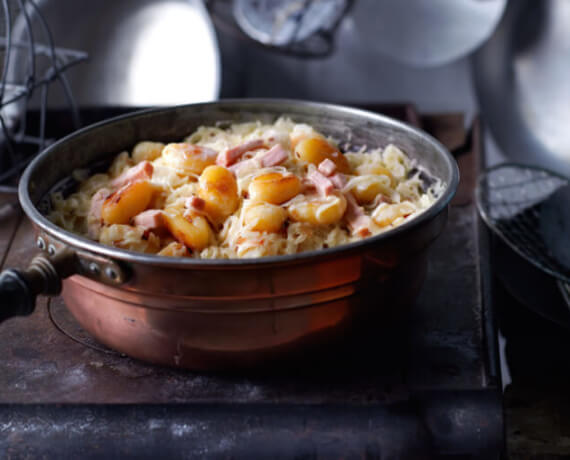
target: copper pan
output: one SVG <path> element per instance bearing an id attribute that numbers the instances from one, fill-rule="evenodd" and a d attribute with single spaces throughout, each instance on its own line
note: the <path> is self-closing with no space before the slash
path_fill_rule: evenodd
<path id="1" fill-rule="evenodd" d="M 6 270 L 0 276 L 0 294 L 4 300 L 0 319 L 32 313 L 36 294 L 62 294 L 68 308 L 83 327 L 101 342 L 128 355 L 150 362 L 195 369 L 221 369 L 255 365 L 327 344 L 354 329 L 358 323 L 381 322 L 411 302 L 419 290 L 425 273 L 427 248 L 443 229 L 447 218 L 447 207 L 458 185 L 458 170 L 454 160 L 444 147 L 430 136 L 399 121 L 361 110 L 325 104 L 282 100 L 234 100 L 145 111 L 116 118 L 83 129 L 50 146 L 29 165 L 20 182 L 19 196 L 23 209 L 34 224 L 40 253 L 26 271 Z M 72 186 L 71 171 L 106 161 L 141 140 L 177 141 L 203 124 L 224 124 L 252 120 L 272 121 L 281 114 L 312 125 L 318 130 L 354 145 L 384 146 L 393 141 L 445 183 L 445 190 L 432 207 L 416 218 L 386 233 L 344 246 L 294 255 L 242 260 L 201 260 L 161 257 L 107 247 L 59 228 L 44 217 L 49 207 L 48 193 Z"/>

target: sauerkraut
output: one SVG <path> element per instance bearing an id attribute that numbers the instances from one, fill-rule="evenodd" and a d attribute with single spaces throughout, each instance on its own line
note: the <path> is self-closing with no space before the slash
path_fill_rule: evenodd
<path id="1" fill-rule="evenodd" d="M 397 145 L 340 152 L 336 142 L 306 124 L 299 124 L 287 118 L 281 118 L 272 124 L 257 122 L 235 124 L 226 129 L 203 125 L 181 142 L 166 145 L 150 141 L 138 143 L 132 151 L 119 153 L 106 172 L 88 176 L 84 170 L 73 174 L 80 182 L 75 192 L 65 197 L 60 193 L 52 193 L 49 218 L 59 226 L 107 245 L 129 250 L 177 257 L 212 258 L 246 258 L 283 255 L 338 246 L 387 231 L 415 217 L 433 204 L 443 187 L 438 179 L 427 184 L 422 179 L 422 170 Z"/>

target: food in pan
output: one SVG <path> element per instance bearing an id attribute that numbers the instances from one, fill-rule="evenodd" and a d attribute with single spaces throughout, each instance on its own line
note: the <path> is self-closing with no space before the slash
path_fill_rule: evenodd
<path id="1" fill-rule="evenodd" d="M 129 152 L 120 152 L 106 172 L 88 176 L 84 170 L 74 174 L 81 182 L 76 192 L 66 197 L 59 193 L 52 194 L 52 209 L 49 218 L 59 226 L 107 245 L 130 250 L 167 256 L 203 258 L 247 258 L 291 254 L 341 245 L 384 232 L 413 218 L 431 205 L 444 187 L 435 179 L 428 186 L 422 178 L 426 174 L 394 144 L 381 148 L 363 148 L 342 153 L 337 144 L 307 124 L 298 124 L 284 117 L 272 124 L 257 122 L 235 124 L 226 129 L 212 126 L 200 127 L 181 143 L 140 142 Z"/>

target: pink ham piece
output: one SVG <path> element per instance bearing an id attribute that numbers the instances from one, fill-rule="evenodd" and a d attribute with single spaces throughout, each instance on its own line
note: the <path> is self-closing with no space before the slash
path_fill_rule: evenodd
<path id="1" fill-rule="evenodd" d="M 196 196 L 191 196 L 186 200 L 185 205 L 186 208 L 202 212 L 204 211 L 206 202 L 202 199 Z"/>
<path id="2" fill-rule="evenodd" d="M 363 208 L 358 205 L 355 198 L 348 192 L 345 196 L 347 203 L 347 209 L 345 213 L 345 218 L 353 234 L 358 234 L 361 236 L 367 236 L 371 233 L 370 229 L 372 225 L 372 219 L 364 213 Z"/>
<path id="3" fill-rule="evenodd" d="M 150 179 L 153 173 L 153 165 L 148 161 L 142 161 L 142 162 L 133 167 L 130 168 L 126 171 L 120 175 L 111 182 L 111 186 L 114 188 L 119 188 L 129 183 L 141 180 Z"/>
<path id="4" fill-rule="evenodd" d="M 232 172 L 237 176 L 240 172 L 243 169 L 247 168 L 258 169 L 258 164 L 256 159 L 250 158 L 249 160 L 239 161 L 234 165 L 231 165 L 228 169 Z"/>
<path id="5" fill-rule="evenodd" d="M 343 189 L 347 183 L 347 181 L 345 175 L 341 173 L 338 173 L 334 174 L 328 178 L 333 184 L 337 189 Z"/>
<path id="6" fill-rule="evenodd" d="M 264 146 L 264 141 L 261 139 L 256 139 L 245 143 L 240 145 L 223 151 L 219 153 L 216 160 L 216 164 L 222 166 L 227 167 L 233 164 L 242 156 L 247 152 L 260 148 Z"/>
<path id="7" fill-rule="evenodd" d="M 261 167 L 270 167 L 279 165 L 288 159 L 289 153 L 279 144 L 277 144 L 258 157 L 238 162 L 230 166 L 229 169 L 237 176 L 242 169 L 251 166 L 257 166 L 258 159 Z"/>
<path id="8" fill-rule="evenodd" d="M 183 215 L 186 218 L 192 218 L 195 214 L 201 215 L 208 219 L 213 226 L 216 226 L 215 222 L 210 218 L 209 214 L 205 210 L 206 206 L 206 202 L 201 198 L 193 195 L 186 199 L 185 204 L 186 209 Z"/>
<path id="9" fill-rule="evenodd" d="M 259 157 L 260 162 L 262 167 L 269 167 L 276 166 L 282 163 L 288 159 L 288 153 L 280 144 L 276 144 L 270 149 Z"/>
<path id="10" fill-rule="evenodd" d="M 102 226 L 101 217 L 102 208 L 103 204 L 107 198 L 112 192 L 106 188 L 102 188 L 95 193 L 91 198 L 90 207 L 87 218 L 88 226 L 88 236 L 93 239 L 97 239 Z"/>
<path id="11" fill-rule="evenodd" d="M 135 226 L 143 228 L 146 231 L 154 231 L 161 228 L 165 226 L 163 210 L 150 209 L 143 212 L 134 217 L 133 222 Z"/>
<path id="12" fill-rule="evenodd" d="M 251 159 L 243 161 L 241 161 L 227 168 L 231 171 L 236 175 L 238 175 L 241 169 L 242 169 L 249 165 L 255 165 L 255 160 Z"/>
<path id="13" fill-rule="evenodd" d="M 328 177 L 333 175 L 336 171 L 336 167 L 335 163 L 331 160 L 327 158 L 327 159 L 323 160 L 318 166 L 318 171 L 322 173 L 323 175 Z"/>
<path id="14" fill-rule="evenodd" d="M 333 183 L 326 177 L 319 172 L 315 170 L 307 176 L 308 180 L 312 182 L 318 191 L 321 196 L 327 196 L 331 194 L 334 188 Z"/>

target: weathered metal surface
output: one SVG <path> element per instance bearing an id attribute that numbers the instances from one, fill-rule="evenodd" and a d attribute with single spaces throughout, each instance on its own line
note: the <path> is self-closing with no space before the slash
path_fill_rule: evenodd
<path id="1" fill-rule="evenodd" d="M 249 458 L 338 458 L 342 457 L 393 458 L 428 458 L 435 452 L 456 455 L 470 453 L 485 458 L 493 458 L 492 451 L 496 446 L 487 443 L 495 430 L 500 430 L 500 417 L 488 418 L 488 410 L 498 402 L 490 393 L 472 392 L 463 398 L 463 403 L 459 405 L 446 395 L 435 404 L 421 400 L 390 406 L 325 406 L 230 406 L 209 405 L 165 407 L 153 406 L 65 406 L 46 408 L 28 405 L 14 417 L 10 408 L 0 406 L 0 433 L 5 441 L 0 441 L 0 448 L 8 445 L 4 452 L 33 457 L 38 454 L 57 458 L 64 452 L 67 457 L 98 458 L 114 451 L 113 457 L 161 458 L 209 458 L 214 457 Z M 96 442 L 104 436 L 106 444 Z M 463 420 L 459 425 L 455 420 L 458 416 Z M 469 415 L 461 417 L 460 410 Z"/>
<path id="2" fill-rule="evenodd" d="M 452 455 L 472 454 L 474 458 L 494 459 L 496 432 L 501 430 L 501 416 L 489 416 L 498 403 L 497 396 L 487 392 L 466 392 L 458 405 L 456 395 L 448 394 L 387 406 L 379 405 L 357 406 L 335 405 L 321 406 L 243 405 L 181 405 L 165 407 L 153 405 L 139 406 L 120 405 L 80 406 L 24 406 L 16 412 L 9 406 L 0 406 L 0 453 L 18 458 L 115 458 L 346 458 L 411 459 L 431 458 L 436 453 Z"/>
<path id="3" fill-rule="evenodd" d="M 251 457 L 253 451 L 262 457 L 272 449 L 273 457 L 360 455 L 386 459 L 392 453 L 398 458 L 421 458 L 419 448 L 447 454 L 481 453 L 482 458 L 492 458 L 490 451 L 501 451 L 502 419 L 495 367 L 491 362 L 494 338 L 487 335 L 493 331 L 487 304 L 482 302 L 477 218 L 473 204 L 468 201 L 451 206 L 447 228 L 432 250 L 426 282 L 408 317 L 390 331 L 376 328 L 324 354 L 308 356 L 277 368 L 245 374 L 201 374 L 144 364 L 107 349 L 90 338 L 70 316 L 60 298 L 52 299 L 49 310 L 42 304 L 31 317 L 15 319 L 0 326 L 0 349 L 5 350 L 0 365 L 0 403 L 34 403 L 34 407 L 19 404 L 0 407 L 0 450 L 32 455 L 43 447 L 55 455 L 64 447 L 71 453 L 82 443 L 93 448 L 93 454 L 114 452 L 116 456 L 155 455 L 157 450 L 181 457 L 209 453 L 213 456 Z M 29 259 L 33 243 L 30 225 L 24 222 L 8 255 L 7 265 L 19 266 Z M 473 167 L 477 161 L 467 152 L 462 167 Z M 65 333 L 54 326 L 49 314 Z"/>

